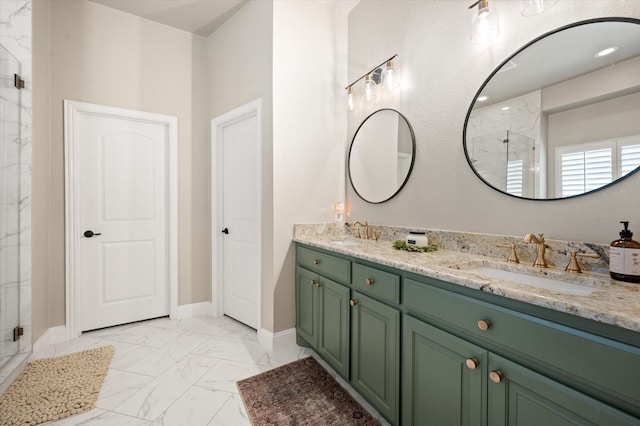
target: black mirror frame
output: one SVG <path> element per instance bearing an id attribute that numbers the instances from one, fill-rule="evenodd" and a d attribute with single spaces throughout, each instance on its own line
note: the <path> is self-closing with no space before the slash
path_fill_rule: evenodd
<path id="1" fill-rule="evenodd" d="M 511 197 L 523 200 L 540 201 L 551 201 L 564 200 L 588 195 L 605 189 L 637 173 L 640 169 L 639 167 L 625 175 L 607 184 L 596 189 L 579 194 L 565 197 L 555 198 L 534 198 L 518 196 L 511 194 L 497 188 L 485 180 L 475 169 L 467 148 L 467 141 L 466 139 L 468 122 L 477 99 L 491 79 L 495 76 L 502 67 L 520 53 L 539 41 L 554 34 L 574 27 L 601 22 L 625 22 L 640 25 L 640 19 L 625 17 L 604 17 L 581 21 L 563 26 L 542 35 L 529 42 L 508 57 L 493 70 L 481 86 L 474 96 L 467 113 L 463 128 L 463 148 L 466 159 L 471 169 L 478 178 L 485 184 L 494 190 Z"/>
<path id="2" fill-rule="evenodd" d="M 412 172 L 414 166 L 416 154 L 416 142 L 414 130 L 407 118 L 397 110 L 390 108 L 382 108 L 373 112 L 362 121 L 355 132 L 351 142 L 347 159 L 347 170 L 351 186 L 358 197 L 364 201 L 371 204 L 380 204 L 388 201 L 395 197 L 405 186 Z M 407 125 L 411 134 L 412 148 L 412 154 L 410 167 L 403 182 L 391 196 L 381 201 L 372 201 L 368 200 L 361 195 L 356 188 L 352 179 L 351 173 L 350 162 L 353 147 L 355 139 L 362 126 L 373 116 L 382 111 L 391 111 L 397 113 L 404 121 Z"/>

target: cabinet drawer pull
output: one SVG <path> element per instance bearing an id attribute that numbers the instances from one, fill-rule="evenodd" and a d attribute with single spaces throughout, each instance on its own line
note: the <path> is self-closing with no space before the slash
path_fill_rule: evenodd
<path id="1" fill-rule="evenodd" d="M 351 306 L 355 306 L 357 303 L 358 302 L 354 299 L 350 299 L 349 303 L 350 303 Z"/>
<path id="2" fill-rule="evenodd" d="M 314 259 L 314 264 L 316 265 L 320 264 L 320 259 Z"/>
<path id="3" fill-rule="evenodd" d="M 503 374 L 499 371 L 492 371 L 491 373 L 490 371 L 489 377 L 491 381 L 497 384 L 501 383 L 501 382 L 503 378 Z"/>
<path id="4" fill-rule="evenodd" d="M 316 280 L 314 279 L 312 280 L 311 281 L 311 285 L 315 286 L 316 284 Z"/>
<path id="5" fill-rule="evenodd" d="M 467 367 L 472 370 L 478 367 L 479 363 L 477 359 L 473 358 L 467 358 L 465 362 Z"/>
<path id="6" fill-rule="evenodd" d="M 365 280 L 365 284 L 369 286 L 373 284 L 374 282 L 375 281 L 371 278 L 366 278 Z"/>
<path id="7" fill-rule="evenodd" d="M 479 320 L 477 324 L 479 329 L 483 331 L 485 331 L 489 329 L 491 325 L 490 321 L 489 320 L 481 319 L 483 320 Z"/>
<path id="8" fill-rule="evenodd" d="M 319 281 L 315 281 L 314 285 L 318 288 L 322 286 L 322 285 Z"/>

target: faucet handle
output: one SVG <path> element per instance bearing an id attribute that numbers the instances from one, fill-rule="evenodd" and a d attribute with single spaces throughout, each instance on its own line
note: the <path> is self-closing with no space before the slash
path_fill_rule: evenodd
<path id="1" fill-rule="evenodd" d="M 570 250 L 570 259 L 568 264 L 565 268 L 565 271 L 572 273 L 581 273 L 582 271 L 577 260 L 577 256 L 598 259 L 600 258 L 600 255 L 596 253 L 578 253 L 577 250 Z"/>
<path id="2" fill-rule="evenodd" d="M 514 244 L 496 244 L 496 247 L 507 248 L 511 249 L 510 250 L 509 254 L 506 260 L 507 262 L 512 263 L 519 263 L 519 260 L 515 249 L 516 245 Z"/>

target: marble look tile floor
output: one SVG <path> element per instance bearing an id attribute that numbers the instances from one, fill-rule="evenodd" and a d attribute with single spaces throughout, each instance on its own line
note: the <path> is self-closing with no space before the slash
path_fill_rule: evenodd
<path id="1" fill-rule="evenodd" d="M 109 426 L 142 425 L 165 426 L 236 426 L 251 425 L 235 385 L 236 381 L 311 355 L 318 358 L 314 351 L 294 344 L 269 352 L 258 343 L 256 331 L 227 317 L 198 317 L 181 320 L 162 318 L 85 333 L 78 339 L 49 347 L 33 354 L 32 359 L 58 356 L 106 345 L 115 346 L 115 354 L 95 409 L 88 412 L 45 425 L 101 425 Z M 335 378 L 368 410 L 377 418 L 382 419 L 379 414 L 347 385 L 339 376 Z"/>

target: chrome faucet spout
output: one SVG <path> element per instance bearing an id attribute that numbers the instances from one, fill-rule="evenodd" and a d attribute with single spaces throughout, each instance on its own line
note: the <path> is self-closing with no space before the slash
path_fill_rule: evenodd
<path id="1" fill-rule="evenodd" d="M 546 246 L 544 237 L 542 233 L 538 234 L 538 237 L 531 233 L 525 235 L 524 240 L 525 243 L 533 243 L 537 245 L 536 250 L 536 257 L 533 264 L 534 267 L 546 268 L 548 267 L 544 258 Z"/>

